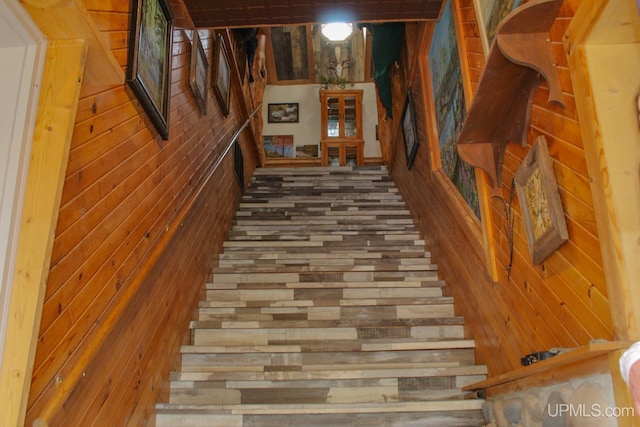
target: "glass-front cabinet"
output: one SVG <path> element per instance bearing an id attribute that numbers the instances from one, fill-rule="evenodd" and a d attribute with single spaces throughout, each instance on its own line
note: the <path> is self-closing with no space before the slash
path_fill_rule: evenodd
<path id="1" fill-rule="evenodd" d="M 320 96 L 322 116 L 321 125 L 321 152 L 322 165 L 343 166 L 347 165 L 360 166 L 364 164 L 363 151 L 364 143 L 362 125 L 362 90 L 320 90 Z"/>

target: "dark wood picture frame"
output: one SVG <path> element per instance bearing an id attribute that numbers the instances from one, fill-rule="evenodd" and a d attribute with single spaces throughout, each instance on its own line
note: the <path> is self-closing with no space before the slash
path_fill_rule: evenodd
<path id="1" fill-rule="evenodd" d="M 417 135 L 417 129 L 415 121 L 415 113 L 414 111 L 411 90 L 409 90 L 407 94 L 402 117 L 402 127 L 404 144 L 405 148 L 407 167 L 410 171 L 414 161 L 419 143 Z"/>
<path id="2" fill-rule="evenodd" d="M 164 140 L 169 138 L 169 106 L 170 94 L 173 16 L 167 0 L 133 0 L 130 27 L 128 66 L 126 80 L 153 124 Z"/>
<path id="3" fill-rule="evenodd" d="M 268 106 L 268 123 L 299 123 L 299 103 L 269 103 Z"/>
<path id="4" fill-rule="evenodd" d="M 200 110 L 203 115 L 207 114 L 208 87 L 209 65 L 205 50 L 200 39 L 199 31 L 193 29 L 190 71 L 189 82 L 190 86 Z"/>
<path id="5" fill-rule="evenodd" d="M 533 264 L 539 265 L 569 239 L 560 197 L 552 167 L 551 159 L 548 150 L 545 136 L 539 136 L 514 176 L 516 188 L 521 207 L 525 229 Z"/>
<path id="6" fill-rule="evenodd" d="M 230 100 L 231 90 L 231 69 L 226 45 L 222 34 L 218 32 L 213 70 L 213 88 L 222 109 L 225 118 L 229 113 Z"/>

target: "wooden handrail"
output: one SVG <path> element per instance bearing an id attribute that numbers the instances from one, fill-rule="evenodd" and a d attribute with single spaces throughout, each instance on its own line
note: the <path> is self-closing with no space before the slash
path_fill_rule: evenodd
<path id="1" fill-rule="evenodd" d="M 178 230 L 183 226 L 183 222 L 227 155 L 242 132 L 246 129 L 254 115 L 262 108 L 261 103 L 249 115 L 244 122 L 235 132 L 220 156 L 211 168 L 201 184 L 191 196 L 177 215 L 166 229 L 165 233 L 158 238 L 148 257 L 139 268 L 129 284 L 125 289 L 106 319 L 100 323 L 97 330 L 91 337 L 89 342 L 80 356 L 65 377 L 60 377 L 59 385 L 45 405 L 38 418 L 34 420 L 33 427 L 49 427 L 49 422 L 65 402 L 84 374 L 85 369 L 96 355 L 103 341 L 111 331 L 118 318 L 129 304 L 139 289 L 144 280 L 165 250 Z"/>
<path id="2" fill-rule="evenodd" d="M 469 391 L 486 390 L 521 380 L 528 377 L 549 377 L 549 373 L 553 371 L 565 369 L 569 366 L 577 363 L 619 350 L 628 348 L 632 342 L 618 341 L 609 341 L 611 342 L 591 343 L 527 366 L 521 367 L 511 371 L 462 387 L 462 391 Z"/>

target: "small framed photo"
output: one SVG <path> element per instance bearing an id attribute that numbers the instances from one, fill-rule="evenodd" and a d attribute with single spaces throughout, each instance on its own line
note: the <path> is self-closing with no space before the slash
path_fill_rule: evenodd
<path id="1" fill-rule="evenodd" d="M 405 147 L 407 167 L 410 170 L 413 164 L 418 146 L 417 130 L 415 122 L 415 116 L 412 98 L 411 91 L 409 89 L 402 116 L 402 126 L 404 143 Z"/>
<path id="2" fill-rule="evenodd" d="M 299 123 L 299 103 L 274 103 L 272 104 L 268 104 L 268 123 Z"/>
<path id="3" fill-rule="evenodd" d="M 189 83 L 200 111 L 204 115 L 206 114 L 207 104 L 209 65 L 206 54 L 201 41 L 200 42 L 199 30 L 194 30 L 192 33 L 192 44 Z"/>
<path id="4" fill-rule="evenodd" d="M 533 264 L 539 265 L 563 244 L 568 238 L 568 234 L 560 197 L 552 167 L 551 159 L 548 151 L 546 137 L 540 136 L 536 140 L 533 146 L 518 169 L 514 177 L 518 198 L 520 202 L 525 229 Z"/>
<path id="5" fill-rule="evenodd" d="M 229 110 L 231 90 L 231 72 L 228 54 L 224 39 L 221 33 L 217 33 L 217 38 L 215 59 L 213 69 L 213 88 L 224 115 L 225 117 L 229 114 Z"/>
<path id="6" fill-rule="evenodd" d="M 163 139 L 167 141 L 169 134 L 169 106 L 170 93 L 173 16 L 167 0 L 133 0 L 130 28 L 129 44 L 129 53 L 126 80 L 153 124 Z"/>

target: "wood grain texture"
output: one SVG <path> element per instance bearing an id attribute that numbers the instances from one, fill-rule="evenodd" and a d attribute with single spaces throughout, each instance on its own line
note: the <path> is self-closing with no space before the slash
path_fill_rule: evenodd
<path id="1" fill-rule="evenodd" d="M 16 259 L 16 270 L 9 310 L 8 322 L 6 330 L 6 344 L 2 363 L 0 396 L 5 406 L 2 417 L 3 425 L 23 425 L 28 397 L 28 382 L 32 373 L 35 354 L 35 342 L 44 296 L 54 235 L 53 228 L 58 216 L 58 207 L 60 202 L 64 172 L 67 161 L 75 112 L 87 55 L 87 46 L 81 41 L 53 41 L 48 45 L 36 123 L 36 127 L 31 154 L 24 206 Z"/>
<path id="2" fill-rule="evenodd" d="M 146 425 L 152 421 L 154 404 L 161 392 L 166 392 L 166 374 L 174 359 L 206 275 L 214 262 L 239 200 L 240 190 L 233 168 L 233 156 L 224 151 L 236 129 L 246 119 L 232 99 L 230 115 L 224 119 L 217 105 L 211 100 L 206 117 L 200 114 L 188 84 L 189 55 L 188 40 L 181 30 L 175 30 L 172 61 L 171 140 L 162 141 L 127 86 L 84 87 L 80 94 L 55 238 L 32 379 L 27 422 L 36 420 L 60 387 L 66 388 L 63 406 L 48 417 L 50 425 Z M 103 33 L 114 35 L 112 49 L 123 49 L 122 39 L 128 23 L 128 6 L 124 3 L 108 8 L 89 4 L 91 15 Z M 238 137 L 245 154 L 245 176 L 250 176 L 257 162 L 252 140 L 245 132 Z M 211 35 L 203 41 L 208 57 L 212 57 L 213 43 Z M 221 166 L 205 181 L 216 161 Z M 247 81 L 234 81 L 235 86 L 245 85 Z"/>
<path id="3" fill-rule="evenodd" d="M 446 182 L 430 164 L 437 153 L 427 153 L 435 138 L 429 104 L 429 79 L 427 66 L 422 69 L 423 75 L 411 77 L 414 100 L 425 100 L 415 104 L 421 145 L 411 172 L 405 169 L 402 143 L 397 141 L 392 169 L 393 175 L 415 218 L 440 269 L 440 276 L 448 282 L 448 292 L 455 297 L 461 314 L 474 321 L 467 325 L 467 331 L 476 341 L 478 362 L 487 364 L 491 375 L 503 373 L 518 367 L 521 357 L 532 352 L 555 347 L 574 347 L 587 344 L 594 338 L 613 339 L 614 333 L 591 191 L 570 79 L 564 79 L 563 75 L 568 76 L 567 59 L 558 50 L 564 30 L 570 22 L 577 6 L 564 4 L 550 32 L 553 52 L 558 64 L 565 109 L 547 103 L 548 89 L 544 83 L 535 93 L 527 148 L 509 144 L 505 157 L 504 184 L 500 190 L 500 198 L 491 198 L 491 226 L 498 265 L 498 280 L 492 283 L 486 272 L 479 229 L 467 220 Z M 512 176 L 530 149 L 533 141 L 541 134 L 547 138 L 569 232 L 569 241 L 537 268 L 531 264 L 518 201 L 514 193 L 510 210 Z M 465 46 L 479 46 L 472 2 L 460 0 L 459 4 Z M 476 56 L 480 53 L 470 48 L 467 52 L 470 71 L 482 63 Z M 513 243 L 513 257 L 511 251 L 507 213 L 514 218 Z"/>

